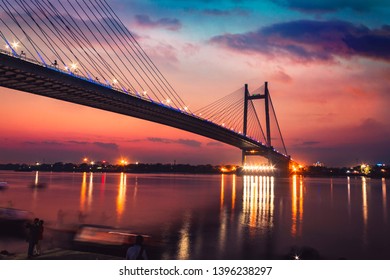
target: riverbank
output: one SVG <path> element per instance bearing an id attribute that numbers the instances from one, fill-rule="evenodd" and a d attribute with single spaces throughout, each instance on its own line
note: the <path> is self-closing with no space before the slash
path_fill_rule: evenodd
<path id="1" fill-rule="evenodd" d="M 84 252 L 72 250 L 68 250 L 60 248 L 54 248 L 44 251 L 40 256 L 36 256 L 30 259 L 33 260 L 121 260 L 125 259 L 120 257 L 102 254 L 89 252 Z M 26 253 L 14 253 L 6 251 L 2 251 L 0 254 L 0 260 L 28 260 Z"/>

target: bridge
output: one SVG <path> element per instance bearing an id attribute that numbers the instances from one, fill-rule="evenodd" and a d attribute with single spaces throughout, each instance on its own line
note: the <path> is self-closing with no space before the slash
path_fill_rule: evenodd
<path id="1" fill-rule="evenodd" d="M 158 123 L 190 132 L 242 149 L 243 165 L 247 156 L 263 156 L 282 173 L 287 173 L 291 160 L 287 153 L 283 142 L 285 153 L 277 152 L 272 145 L 271 140 L 270 110 L 273 111 L 278 126 L 267 84 L 261 87 L 262 92 L 250 93 L 247 85 L 227 97 L 223 98 L 196 112 L 191 111 L 151 60 L 134 37 L 116 15 L 105 0 L 68 2 L 66 7 L 60 1 L 56 7 L 49 1 L 36 1 L 19 0 L 13 4 L 6 0 L 2 0 L 0 4 L 3 14 L 8 16 L 0 19 L 0 35 L 5 47 L 0 50 L 0 86 L 121 114 Z M 253 102 L 258 99 L 264 100 L 266 124 L 266 136 L 263 130 Z M 68 13 L 73 9 L 78 16 Z M 229 117 L 226 112 L 237 112 Z M 236 115 L 241 113 L 238 123 Z"/>

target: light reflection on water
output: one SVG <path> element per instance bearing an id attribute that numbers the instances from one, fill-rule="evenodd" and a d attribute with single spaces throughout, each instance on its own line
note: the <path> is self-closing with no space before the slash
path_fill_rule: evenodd
<path id="1" fill-rule="evenodd" d="M 362 179 L 362 204 L 363 222 L 364 227 L 363 232 L 363 239 L 364 245 L 367 245 L 368 240 L 367 239 L 367 233 L 368 215 L 368 209 L 367 190 L 367 180 L 364 176 Z"/>
<path id="2" fill-rule="evenodd" d="M 382 178 L 382 197 L 383 213 L 383 219 L 385 224 L 389 223 L 388 222 L 387 217 L 387 203 L 386 186 L 386 182 L 385 178 Z"/>
<path id="3" fill-rule="evenodd" d="M 301 236 L 302 232 L 303 214 L 304 210 L 303 206 L 304 204 L 303 181 L 303 176 L 293 175 L 292 178 L 292 193 L 291 197 L 292 201 L 292 220 L 291 233 L 293 237 L 300 236 Z M 299 179 L 299 187 L 297 186 L 298 177 Z"/>
<path id="4" fill-rule="evenodd" d="M 156 257 L 163 259 L 245 259 L 284 258 L 292 246 L 309 246 L 315 248 L 325 258 L 372 259 L 390 259 L 387 186 L 386 180 L 355 177 L 337 178 L 306 178 L 298 175 L 283 179 L 265 176 L 207 175 L 113 174 L 91 173 L 56 173 L 34 172 L 30 173 L 0 172 L 1 178 L 8 181 L 10 187 L 0 193 L 0 207 L 11 205 L 16 208 L 25 209 L 46 220 L 48 225 L 79 223 L 90 223 L 124 228 L 151 235 L 160 245 Z M 46 184 L 47 188 L 29 187 Z"/>
<path id="5" fill-rule="evenodd" d="M 126 199 L 127 179 L 127 175 L 123 173 L 121 173 L 120 176 L 120 180 L 118 189 L 118 193 L 116 203 L 116 209 L 117 219 L 117 223 L 120 224 L 122 217 L 126 204 Z"/>

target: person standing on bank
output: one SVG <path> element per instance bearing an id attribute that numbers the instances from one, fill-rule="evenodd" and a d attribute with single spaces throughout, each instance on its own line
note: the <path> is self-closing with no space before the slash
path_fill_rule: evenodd
<path id="1" fill-rule="evenodd" d="M 143 245 L 143 236 L 139 235 L 137 235 L 135 240 L 135 244 L 129 247 L 126 254 L 126 259 L 129 260 L 143 260 L 141 259 L 147 260 L 147 257 L 145 249 Z"/>
<path id="2" fill-rule="evenodd" d="M 35 245 L 37 244 L 39 236 L 39 219 L 37 218 L 35 218 L 33 222 L 34 223 L 29 223 L 25 226 L 28 228 L 28 232 L 27 241 L 29 245 L 28 248 L 28 253 L 27 257 L 30 258 L 32 258 Z"/>
<path id="3" fill-rule="evenodd" d="M 38 229 L 38 237 L 37 242 L 35 246 L 35 254 L 39 256 L 41 253 L 41 243 L 42 243 L 44 227 L 43 226 L 44 222 L 43 220 L 39 220 L 38 225 L 37 223 Z"/>

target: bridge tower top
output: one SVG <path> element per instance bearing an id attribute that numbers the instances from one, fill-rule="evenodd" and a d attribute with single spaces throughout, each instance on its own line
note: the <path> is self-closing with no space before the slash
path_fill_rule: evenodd
<path id="1" fill-rule="evenodd" d="M 267 80 L 264 84 L 264 93 L 256 93 L 250 94 L 248 87 L 248 84 L 245 84 L 244 89 L 244 106 L 243 129 L 243 133 L 246 137 L 248 128 L 248 108 L 250 103 L 254 100 L 263 99 L 264 101 L 264 106 L 266 131 L 265 140 L 269 151 L 273 150 L 271 134 L 271 120 L 270 111 L 272 110 L 280 136 L 285 151 L 287 155 L 287 153 L 283 139 L 273 106 L 268 87 L 268 83 Z M 244 166 L 246 162 L 246 156 L 257 155 L 262 155 L 268 159 L 269 164 L 275 164 L 277 160 L 273 158 L 270 152 L 267 154 L 262 154 L 258 151 L 254 150 L 249 151 L 244 149 L 242 151 L 242 165 Z"/>

